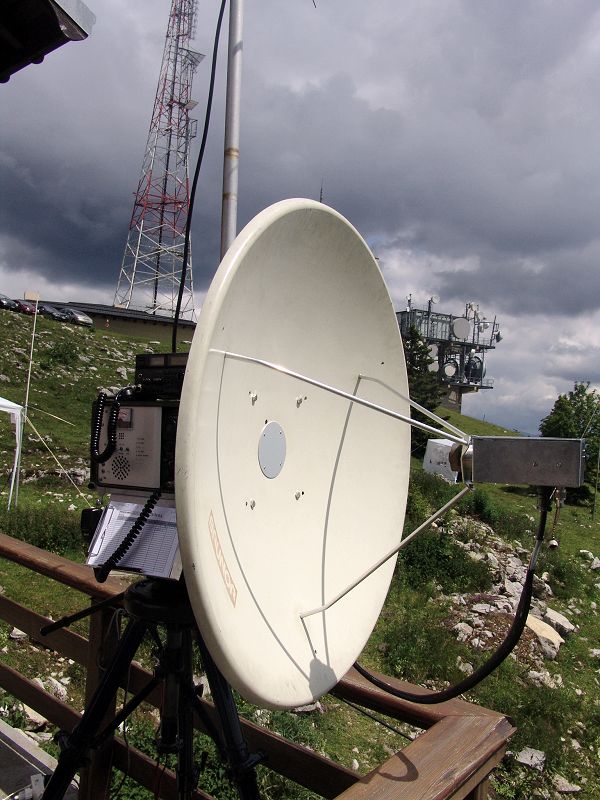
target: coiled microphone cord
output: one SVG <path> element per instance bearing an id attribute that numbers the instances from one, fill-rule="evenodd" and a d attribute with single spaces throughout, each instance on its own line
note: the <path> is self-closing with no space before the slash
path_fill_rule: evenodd
<path id="1" fill-rule="evenodd" d="M 115 568 L 131 547 L 140 533 L 155 507 L 161 495 L 161 490 L 157 489 L 150 495 L 138 517 L 121 543 L 103 565 L 94 569 L 94 573 L 97 581 L 101 583 L 105 582 L 111 570 Z"/>

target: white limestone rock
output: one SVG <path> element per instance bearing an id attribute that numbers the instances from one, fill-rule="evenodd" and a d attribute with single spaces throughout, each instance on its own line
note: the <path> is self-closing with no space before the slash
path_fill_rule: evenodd
<path id="1" fill-rule="evenodd" d="M 45 727 L 48 723 L 45 717 L 30 707 L 23 703 L 23 712 L 26 718 L 26 722 L 25 724 L 27 729 L 39 730 Z"/>
<path id="2" fill-rule="evenodd" d="M 522 593 L 523 585 L 517 581 L 509 580 L 507 577 L 504 582 L 504 587 L 506 592 L 508 596 L 513 598 L 518 599 Z"/>
<path id="3" fill-rule="evenodd" d="M 473 665 L 469 662 L 465 662 L 459 654 L 456 661 L 456 665 L 459 670 L 466 675 L 470 675 L 473 673 L 474 669 Z"/>
<path id="4" fill-rule="evenodd" d="M 488 614 L 494 610 L 493 606 L 487 603 L 477 603 L 471 607 L 473 612 L 480 614 Z"/>
<path id="5" fill-rule="evenodd" d="M 67 697 L 67 692 L 65 688 L 55 677 L 48 676 L 45 681 L 48 692 L 60 700 L 66 703 Z"/>
<path id="6" fill-rule="evenodd" d="M 562 676 L 557 674 L 557 675 L 552 676 L 546 668 L 539 671 L 533 670 L 528 671 L 528 679 L 535 685 L 552 689 L 559 688 L 564 685 Z"/>
<path id="7" fill-rule="evenodd" d="M 559 774 L 555 774 L 552 778 L 552 782 L 554 787 L 556 791 L 562 794 L 577 793 L 581 791 L 581 787 L 566 780 L 563 776 Z"/>
<path id="8" fill-rule="evenodd" d="M 545 658 L 553 660 L 558 653 L 560 647 L 565 641 L 556 630 L 547 623 L 530 614 L 527 618 L 526 626 L 535 633 Z"/>
<path id="9" fill-rule="evenodd" d="M 468 640 L 474 631 L 473 627 L 464 622 L 460 622 L 453 627 L 453 631 L 455 631 L 459 642 L 464 642 Z"/>
<path id="10" fill-rule="evenodd" d="M 562 614 L 548 607 L 544 616 L 544 621 L 550 625 L 551 627 L 564 636 L 569 634 L 575 631 L 575 626 Z"/>
<path id="11" fill-rule="evenodd" d="M 323 715 L 324 711 L 322 704 L 318 701 L 312 703 L 297 707 L 293 709 L 293 712 L 297 714 L 306 714 L 316 712 Z"/>
<path id="12" fill-rule="evenodd" d="M 515 756 L 517 762 L 523 765 L 537 770 L 542 772 L 544 768 L 546 758 L 546 754 L 542 751 L 530 747 L 526 747 Z"/>

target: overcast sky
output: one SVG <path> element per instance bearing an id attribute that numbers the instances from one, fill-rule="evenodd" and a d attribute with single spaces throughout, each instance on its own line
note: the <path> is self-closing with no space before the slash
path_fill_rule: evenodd
<path id="1" fill-rule="evenodd" d="M 409 293 L 421 307 L 433 293 L 442 298 L 437 310 L 460 315 L 467 301 L 476 302 L 488 317 L 498 316 L 504 339 L 488 357 L 488 377 L 494 377 L 495 389 L 465 399 L 464 412 L 532 433 L 557 396 L 581 379 L 600 385 L 600 10 L 597 0 L 489 0 L 373 0 L 288 0 L 246 2 L 241 147 L 239 228 L 270 203 L 296 195 L 317 198 L 323 181 L 324 201 L 346 216 L 373 247 L 398 310 Z M 68 44 L 0 85 L 0 292 L 15 296 L 34 288 L 47 297 L 112 302 L 126 238 L 156 87 L 170 5 L 169 0 L 85 0 L 98 19 L 89 40 Z M 199 302 L 218 263 L 225 40 L 224 36 L 213 123 L 194 218 L 194 280 Z M 210 54 L 218 6 L 217 0 L 200 0 L 195 49 Z M 193 91 L 201 121 L 210 66 L 208 57 L 198 68 Z"/>

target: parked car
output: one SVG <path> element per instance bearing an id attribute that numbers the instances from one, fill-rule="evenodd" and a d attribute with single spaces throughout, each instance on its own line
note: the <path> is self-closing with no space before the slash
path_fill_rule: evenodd
<path id="1" fill-rule="evenodd" d="M 57 321 L 61 321 L 65 322 L 69 321 L 68 315 L 54 306 L 48 303 L 38 303 L 38 313 L 46 317 L 53 319 Z"/>
<path id="2" fill-rule="evenodd" d="M 6 309 L 16 311 L 18 310 L 17 303 L 16 305 L 15 301 L 3 294 L 0 294 L 0 309 Z"/>
<path id="3" fill-rule="evenodd" d="M 60 310 L 67 316 L 67 321 L 71 323 L 89 327 L 93 327 L 93 320 L 89 316 L 77 309 L 69 307 L 64 307 Z"/>
<path id="4" fill-rule="evenodd" d="M 30 315 L 35 315 L 36 311 L 35 303 L 25 300 L 15 299 L 14 301 L 16 305 L 19 312 L 24 313 Z"/>

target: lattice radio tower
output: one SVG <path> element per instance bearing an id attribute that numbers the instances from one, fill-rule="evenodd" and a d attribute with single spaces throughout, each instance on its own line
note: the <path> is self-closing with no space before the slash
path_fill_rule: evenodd
<path id="1" fill-rule="evenodd" d="M 188 48 L 195 31 L 197 0 L 172 0 L 160 74 L 142 168 L 134 203 L 127 241 L 117 284 L 113 305 L 165 315 L 174 315 L 181 279 L 185 230 L 189 209 L 189 179 L 188 158 L 190 142 L 196 134 L 197 121 L 190 118 L 190 112 L 197 104 L 191 97 L 191 86 L 194 72 L 204 56 Z M 181 317 L 194 318 L 191 248 L 181 308 Z"/>

